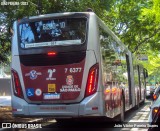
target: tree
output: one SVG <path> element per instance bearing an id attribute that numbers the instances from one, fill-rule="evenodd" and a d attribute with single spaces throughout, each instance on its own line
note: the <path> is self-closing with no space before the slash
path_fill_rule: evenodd
<path id="1" fill-rule="evenodd" d="M 158 0 L 149 0 L 145 1 L 141 0 L 122 0 L 114 3 L 112 7 L 109 12 L 107 12 L 106 22 L 110 27 L 119 37 L 123 42 L 124 44 L 128 46 L 128 47 L 135 55 L 144 54 L 148 56 L 149 60 L 148 62 L 139 62 L 142 64 L 148 69 L 149 74 L 152 75 L 159 74 L 160 76 L 159 68 L 158 64 L 160 63 L 159 54 L 160 54 L 159 49 L 160 51 L 160 24 L 159 26 L 160 18 L 160 1 Z"/>
<path id="2" fill-rule="evenodd" d="M 28 3 L 28 5 L 5 6 L 1 5 L 0 8 L 0 19 L 1 17 L 0 24 L 0 60 L 5 62 L 8 58 L 7 56 L 10 51 L 10 44 L 11 38 L 8 33 L 8 29 L 12 26 L 14 20 L 20 19 L 24 17 L 33 16 L 40 14 L 44 14 L 62 12 L 71 12 L 69 11 L 76 12 L 85 11 L 89 8 L 92 8 L 95 13 L 111 28 L 128 48 L 137 55 L 138 54 L 142 54 L 151 55 L 150 53 L 148 54 L 148 50 L 154 51 L 158 53 L 158 50 L 160 50 L 160 28 L 159 24 L 160 20 L 160 1 L 158 0 L 113 0 L 65 0 L 26 0 Z M 5 0 L 11 2 L 21 2 L 21 0 Z"/>
<path id="3" fill-rule="evenodd" d="M 88 8 L 92 8 L 96 14 L 101 18 L 106 11 L 106 4 L 108 9 L 111 2 L 113 1 L 109 0 L 110 1 L 104 0 L 59 0 L 28 0 L 26 1 L 28 5 L 21 5 L 22 0 L 5 0 L 8 2 L 17 2 L 20 4 L 18 5 L 0 5 L 0 19 L 1 17 L 0 24 L 0 61 L 7 62 L 5 61 L 9 61 L 8 56 L 8 54 L 10 54 L 11 41 L 11 37 L 9 33 L 9 28 L 12 27 L 13 21 L 26 17 L 33 16 L 40 14 L 45 14 L 63 12 L 83 12 L 87 10 Z"/>
<path id="4" fill-rule="evenodd" d="M 139 45 L 143 45 L 143 48 L 139 48 L 139 50 L 140 52 L 148 50 L 148 40 L 154 36 L 156 34 L 153 34 L 155 25 L 150 23 L 151 22 L 143 19 L 142 18 L 142 9 L 151 5 L 150 2 L 145 1 L 141 0 L 124 0 L 120 1 L 117 1 L 112 7 L 110 12 L 108 12 L 106 21 L 110 26 L 123 42 L 126 46 L 127 45 L 129 49 L 133 52 L 138 49 Z M 145 47 L 144 49 L 144 45 L 146 45 Z"/>

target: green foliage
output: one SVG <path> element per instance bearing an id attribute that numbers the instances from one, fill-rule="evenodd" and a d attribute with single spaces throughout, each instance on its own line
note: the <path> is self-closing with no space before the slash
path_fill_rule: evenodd
<path id="1" fill-rule="evenodd" d="M 158 0 L 152 0 L 151 2 L 150 0 L 150 4 L 152 1 L 152 6 L 149 8 L 143 8 L 142 10 L 142 14 L 143 18 L 147 19 L 148 21 L 155 20 L 151 22 L 158 23 L 160 22 L 160 1 Z"/>
<path id="2" fill-rule="evenodd" d="M 127 45 L 130 50 L 136 54 L 144 54 L 149 55 L 149 59 L 148 63 L 143 62 L 143 63 L 149 71 L 150 74 L 158 73 L 159 69 L 159 58 L 158 56 L 160 48 L 160 1 L 158 0 L 26 0 L 28 3 L 28 5 L 4 6 L 0 5 L 0 28 L 5 26 L 7 28 L 3 31 L 0 31 L 0 61 L 11 61 L 8 58 L 8 54 L 10 54 L 11 38 L 8 31 L 12 25 L 14 20 L 20 19 L 24 17 L 33 16 L 38 14 L 43 14 L 63 12 L 85 12 L 88 8 L 92 8 L 95 13 L 113 30 L 122 41 L 126 45 Z M 5 0 L 11 2 L 21 2 L 21 0 Z M 154 58 L 154 54 L 152 55 L 153 51 L 157 55 L 155 60 Z M 156 60 L 153 62 L 151 61 Z"/>
<path id="3" fill-rule="evenodd" d="M 140 19 L 141 13 L 142 8 L 149 6 L 149 2 L 145 2 L 145 4 L 143 0 L 122 0 L 124 1 L 120 1 L 116 2 L 114 6 L 112 6 L 111 11 L 112 12 L 108 12 L 107 17 L 112 17 L 111 19 L 107 19 L 107 22 L 114 31 L 118 35 L 125 45 L 127 45 L 132 52 L 134 52 L 137 45 L 144 44 L 147 40 L 145 39 L 149 38 L 150 34 L 152 34 L 151 32 L 152 28 L 149 25 L 148 21 L 143 21 Z M 146 49 L 143 48 L 144 52 Z M 147 27 L 148 26 L 150 27 Z"/>
<path id="4" fill-rule="evenodd" d="M 160 24 L 159 26 L 160 18 L 160 1 L 158 0 L 146 0 L 148 1 L 140 0 L 121 0 L 123 1 L 118 1 L 114 3 L 109 12 L 107 12 L 107 17 L 106 22 L 114 32 L 115 32 L 125 45 L 127 45 L 129 49 L 137 55 L 139 54 L 143 54 L 148 55 L 149 61 L 147 62 L 139 62 L 139 63 L 144 65 L 148 71 L 150 75 L 160 74 L 159 70 L 160 60 L 158 56 L 159 56 L 160 52 L 159 53 L 160 47 Z"/>
<path id="5" fill-rule="evenodd" d="M 24 2 L 28 2 L 28 5 L 20 5 L 22 4 L 16 5 L 0 5 L 0 50 L 0 61 L 5 62 L 9 62 L 8 55 L 10 54 L 11 48 L 11 36 L 9 33 L 9 28 L 12 27 L 13 21 L 26 17 L 30 16 L 34 16 L 40 14 L 45 14 L 63 12 L 83 12 L 87 10 L 88 8 L 92 8 L 96 14 L 100 17 L 102 17 L 105 12 L 106 4 L 108 8 L 110 4 L 108 3 L 110 2 L 114 2 L 110 0 L 109 1 L 105 0 L 62 0 L 27 0 Z M 17 2 L 21 3 L 23 1 L 19 0 L 6 0 L 6 2 Z M 2 26 L 3 28 L 5 25 L 5 30 L 1 30 Z"/>

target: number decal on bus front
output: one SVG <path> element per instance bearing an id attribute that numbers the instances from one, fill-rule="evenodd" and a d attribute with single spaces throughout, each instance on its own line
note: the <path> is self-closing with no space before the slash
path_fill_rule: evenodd
<path id="1" fill-rule="evenodd" d="M 65 67 L 65 72 L 66 74 L 69 70 L 69 73 L 74 73 L 81 72 L 82 68 L 68 68 L 70 69 L 66 68 Z"/>

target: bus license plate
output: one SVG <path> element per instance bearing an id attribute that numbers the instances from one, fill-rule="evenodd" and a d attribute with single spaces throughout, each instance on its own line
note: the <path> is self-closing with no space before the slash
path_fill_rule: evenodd
<path id="1" fill-rule="evenodd" d="M 43 95 L 43 99 L 46 100 L 51 100 L 60 99 L 60 94 L 56 93 L 44 93 Z"/>

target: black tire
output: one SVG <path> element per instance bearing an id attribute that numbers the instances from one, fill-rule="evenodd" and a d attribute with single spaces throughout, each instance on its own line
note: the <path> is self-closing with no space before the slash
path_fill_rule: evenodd
<path id="1" fill-rule="evenodd" d="M 69 119 L 57 118 L 56 120 L 58 124 L 64 124 L 68 123 L 73 122 L 73 119 Z"/>

